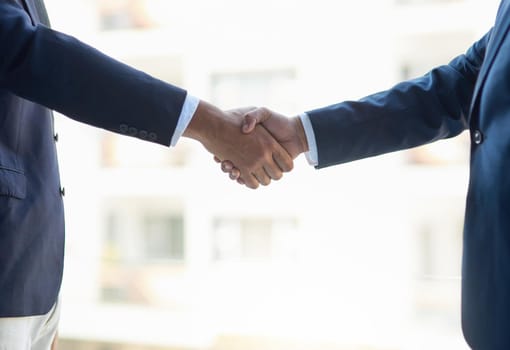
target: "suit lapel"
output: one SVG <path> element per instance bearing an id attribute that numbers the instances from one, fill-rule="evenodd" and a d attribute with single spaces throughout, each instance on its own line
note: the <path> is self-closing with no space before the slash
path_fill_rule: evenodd
<path id="1" fill-rule="evenodd" d="M 37 24 L 36 20 L 37 18 L 37 14 L 35 10 L 32 5 L 31 0 L 19 0 L 23 6 L 24 8 L 28 13 L 30 17 L 33 24 L 35 25 Z"/>
<path id="2" fill-rule="evenodd" d="M 47 26 L 50 26 L 50 24 L 47 12 L 43 2 L 43 0 L 21 0 L 28 12 L 31 18 L 34 25 L 40 23 Z"/>
<path id="3" fill-rule="evenodd" d="M 49 17 L 48 16 L 43 0 L 33 0 L 33 4 L 35 5 L 35 8 L 39 18 L 40 22 L 44 25 L 49 27 L 50 25 Z"/>
<path id="4" fill-rule="evenodd" d="M 480 71 L 475 87 L 470 110 L 472 112 L 479 98 L 480 92 L 484 84 L 490 69 L 506 36 L 507 36 L 510 29 L 510 19 L 508 18 L 510 6 L 510 1 L 503 1 L 498 14 L 498 23 L 496 23 L 485 54 L 485 61 Z"/>
<path id="5" fill-rule="evenodd" d="M 28 13 L 30 17 L 33 24 L 36 25 L 40 23 L 49 27 L 50 25 L 49 19 L 44 5 L 43 0 L 17 0 L 20 1 Z M 51 116 L 51 120 L 53 131 L 54 129 L 54 120 L 53 111 L 49 110 Z"/>

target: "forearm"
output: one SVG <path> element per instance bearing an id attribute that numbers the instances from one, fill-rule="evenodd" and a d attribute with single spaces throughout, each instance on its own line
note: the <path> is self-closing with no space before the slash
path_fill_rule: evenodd
<path id="1" fill-rule="evenodd" d="M 149 140 L 168 145 L 179 116 L 186 93 L 182 89 L 157 79 L 113 59 L 71 37 L 42 26 L 33 26 L 28 17 L 22 10 L 16 10 L 14 6 L 1 4 L 0 40 L 3 56 L 0 60 L 0 87 L 10 91 L 15 94 L 57 111 L 79 121 L 113 131 L 141 137 L 152 136 Z M 138 130 L 145 131 L 138 136 Z"/>
<path id="2" fill-rule="evenodd" d="M 479 70 L 483 61 L 485 47 L 488 40 L 487 35 L 472 47 L 466 55 L 459 56 L 448 65 L 438 67 L 425 76 L 399 84 L 389 90 L 369 96 L 359 101 L 345 102 L 308 112 L 316 138 L 319 162 L 318 167 L 323 167 L 390 152 L 409 148 L 457 135 L 467 128 L 470 105 Z"/>

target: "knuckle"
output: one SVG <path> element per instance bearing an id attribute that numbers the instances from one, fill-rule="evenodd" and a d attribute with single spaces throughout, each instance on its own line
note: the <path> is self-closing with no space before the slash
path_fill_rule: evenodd
<path id="1" fill-rule="evenodd" d="M 265 114 L 269 113 L 269 109 L 266 107 L 260 107 L 259 110 L 261 113 Z"/>

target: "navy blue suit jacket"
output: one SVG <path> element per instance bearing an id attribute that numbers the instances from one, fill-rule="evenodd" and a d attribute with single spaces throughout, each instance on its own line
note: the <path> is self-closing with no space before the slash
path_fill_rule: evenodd
<path id="1" fill-rule="evenodd" d="M 81 122 L 169 146 L 186 94 L 184 90 L 161 81 L 112 59 L 72 37 L 53 31 L 40 22 L 48 21 L 41 0 L 1 0 L 0 5 L 0 317 L 46 314 L 57 299 L 62 277 L 64 238 L 64 219 L 51 110 L 55 110 Z"/>
<path id="2" fill-rule="evenodd" d="M 494 27 L 464 54 L 452 60 L 449 64 L 435 68 L 425 76 L 401 83 L 386 91 L 369 96 L 359 101 L 341 103 L 308 112 L 316 137 L 318 150 L 319 168 L 363 158 L 416 146 L 457 135 L 468 128 L 471 136 L 470 178 L 465 217 L 462 280 L 462 324 L 465 338 L 473 349 L 510 349 L 510 35 L 510 0 L 502 0 Z"/>

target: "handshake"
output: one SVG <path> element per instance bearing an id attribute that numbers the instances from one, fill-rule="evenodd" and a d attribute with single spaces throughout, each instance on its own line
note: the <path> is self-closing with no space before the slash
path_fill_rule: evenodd
<path id="1" fill-rule="evenodd" d="M 265 108 L 242 108 L 224 111 L 204 101 L 200 101 L 199 105 L 183 136 L 197 140 L 213 155 L 215 160 L 220 163 L 223 171 L 229 174 L 230 178 L 250 188 L 255 189 L 261 184 L 265 186 L 270 184 L 271 180 L 277 180 L 281 178 L 284 172 L 289 172 L 293 167 L 293 160 L 300 154 L 309 150 L 305 133 L 299 116 L 289 118 Z"/>

